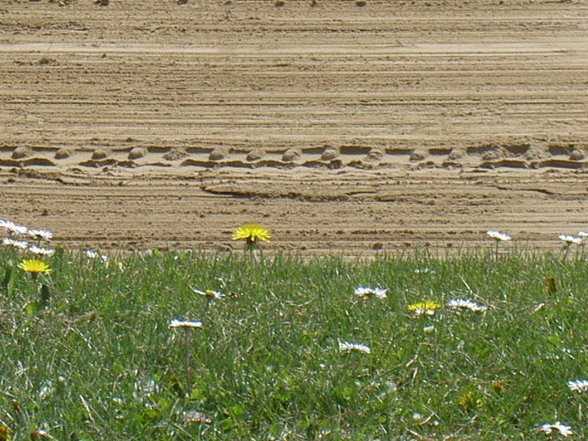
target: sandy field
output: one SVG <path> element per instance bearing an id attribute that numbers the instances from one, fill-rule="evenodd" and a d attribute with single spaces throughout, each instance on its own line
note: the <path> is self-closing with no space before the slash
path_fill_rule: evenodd
<path id="1" fill-rule="evenodd" d="M 436 253 L 492 245 L 484 231 L 497 228 L 516 239 L 504 248 L 555 250 L 562 247 L 557 235 L 588 231 L 588 0 L 407 0 L 284 0 L 109 0 L 3 0 L 0 4 L 0 218 L 54 231 L 56 245 L 104 250 L 199 249 L 210 251 L 241 249 L 229 236 L 239 223 L 260 222 L 272 231 L 270 250 L 358 255 L 426 248 Z"/>

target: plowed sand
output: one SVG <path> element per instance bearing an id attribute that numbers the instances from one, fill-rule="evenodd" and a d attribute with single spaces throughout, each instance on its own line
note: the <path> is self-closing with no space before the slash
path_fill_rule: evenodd
<path id="1" fill-rule="evenodd" d="M 280 7 L 270 0 L 189 0 L 184 5 L 175 1 L 111 0 L 105 7 L 88 0 L 4 0 L 0 5 L 0 217 L 51 230 L 61 245 L 99 249 L 190 248 L 213 250 L 236 248 L 229 234 L 240 223 L 259 221 L 273 232 L 271 248 L 313 252 L 344 252 L 352 256 L 424 246 L 437 252 L 491 245 L 484 233 L 488 228 L 507 232 L 516 240 L 511 246 L 551 250 L 561 246 L 556 235 L 588 230 L 588 1 L 495 0 L 367 1 L 365 6 L 346 0 L 287 1 Z"/>

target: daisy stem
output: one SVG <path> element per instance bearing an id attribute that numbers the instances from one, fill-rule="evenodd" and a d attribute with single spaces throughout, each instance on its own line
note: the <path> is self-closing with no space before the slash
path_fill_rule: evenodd
<path id="1" fill-rule="evenodd" d="M 563 261 L 566 261 L 567 259 L 568 254 L 570 249 L 571 244 L 567 243 L 569 244 L 566 244 L 564 253 L 563 257 Z"/>
<path id="2" fill-rule="evenodd" d="M 184 329 L 184 338 L 185 360 L 185 374 L 186 380 L 187 390 L 191 390 L 191 386 L 190 357 L 190 329 Z"/>

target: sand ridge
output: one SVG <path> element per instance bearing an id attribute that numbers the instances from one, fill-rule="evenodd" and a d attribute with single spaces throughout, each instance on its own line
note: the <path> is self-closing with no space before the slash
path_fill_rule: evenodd
<path id="1" fill-rule="evenodd" d="M 194 247 L 208 250 L 229 249 L 226 232 L 243 221 L 259 220 L 273 229 L 279 247 L 307 252 L 348 251 L 357 254 L 424 246 L 440 250 L 476 244 L 486 228 L 504 228 L 542 249 L 558 249 L 557 234 L 587 229 L 588 79 L 588 2 L 581 0 L 560 2 L 521 0 L 463 2 L 455 0 L 407 1 L 367 1 L 365 5 L 343 0 L 287 1 L 280 7 L 269 1 L 115 1 L 104 6 L 88 0 L 38 1 L 11 0 L 0 5 L 0 178 L 3 203 L 0 216 L 56 230 L 56 238 L 65 244 L 103 248 Z"/>

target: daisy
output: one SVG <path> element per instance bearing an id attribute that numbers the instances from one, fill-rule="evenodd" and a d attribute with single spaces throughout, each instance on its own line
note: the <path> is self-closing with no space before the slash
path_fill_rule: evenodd
<path id="1" fill-rule="evenodd" d="M 451 299 L 447 304 L 450 308 L 468 309 L 474 312 L 481 312 L 485 311 L 488 307 L 476 304 L 476 303 L 466 299 Z"/>
<path id="2" fill-rule="evenodd" d="M 562 425 L 559 421 L 553 424 L 543 424 L 540 429 L 542 431 L 547 434 L 550 434 L 555 432 L 559 432 L 559 434 L 565 437 L 572 435 L 571 427 L 563 424 Z"/>
<path id="3" fill-rule="evenodd" d="M 196 423 L 211 424 L 213 419 L 209 416 L 200 412 L 191 410 L 183 412 L 181 419 L 183 423 Z"/>
<path id="4" fill-rule="evenodd" d="M 4 220 L 0 220 L 0 228 L 4 228 L 12 235 L 21 235 L 26 233 L 27 229 L 25 226 L 23 226 L 17 225 L 10 221 Z"/>
<path id="5" fill-rule="evenodd" d="M 571 381 L 568 381 L 567 384 L 570 389 L 571 390 L 577 392 L 584 392 L 588 391 L 588 381 L 586 380 L 575 380 Z"/>
<path id="6" fill-rule="evenodd" d="M 582 239 L 586 239 L 584 238 L 588 237 L 588 232 L 580 231 L 578 234 L 578 236 Z"/>
<path id="7" fill-rule="evenodd" d="M 53 234 L 52 232 L 46 230 L 36 229 L 30 229 L 26 232 L 30 237 L 36 240 L 44 240 L 48 241 L 52 238 Z"/>
<path id="8" fill-rule="evenodd" d="M 408 310 L 415 313 L 415 315 L 434 315 L 436 309 L 440 308 L 440 305 L 432 301 L 426 301 L 424 302 L 420 302 L 408 305 Z"/>
<path id="9" fill-rule="evenodd" d="M 339 350 L 342 352 L 346 352 L 344 353 L 355 351 L 370 354 L 371 351 L 369 347 L 365 345 L 347 342 L 341 342 L 340 340 L 339 345 Z"/>
<path id="10" fill-rule="evenodd" d="M 199 321 L 186 321 L 174 319 L 171 319 L 169 325 L 170 328 L 190 328 L 195 329 L 202 328 L 202 323 Z"/>
<path id="11" fill-rule="evenodd" d="M 497 241 L 510 241 L 511 237 L 509 235 L 496 231 L 490 230 L 486 232 L 488 236 Z"/>
<path id="12" fill-rule="evenodd" d="M 2 244 L 7 246 L 11 246 L 22 249 L 27 249 L 28 245 L 29 244 L 25 241 L 16 240 L 9 238 L 3 238 Z"/>
<path id="13" fill-rule="evenodd" d="M 558 236 L 560 240 L 562 240 L 568 247 L 572 244 L 581 244 L 582 242 L 582 238 L 569 235 L 563 235 L 563 234 Z"/>
<path id="14" fill-rule="evenodd" d="M 50 267 L 44 262 L 39 260 L 33 259 L 25 259 L 18 264 L 19 268 L 26 272 L 28 272 L 34 275 L 41 273 L 49 274 L 51 271 Z"/>
<path id="15" fill-rule="evenodd" d="M 209 290 L 203 291 L 193 288 L 192 287 L 192 291 L 197 294 L 204 296 L 210 299 L 219 300 L 223 299 L 226 295 L 217 291 Z"/>
<path id="16" fill-rule="evenodd" d="M 108 256 L 104 255 L 102 255 L 94 251 L 90 250 L 86 250 L 85 253 L 88 258 L 93 259 L 100 259 L 106 262 L 108 260 Z"/>
<path id="17" fill-rule="evenodd" d="M 36 246 L 37 245 L 33 245 L 28 248 L 28 250 L 34 254 L 41 255 L 52 256 L 55 252 L 55 250 L 53 249 L 44 248 Z"/>
<path id="18" fill-rule="evenodd" d="M 265 241 L 269 241 L 271 237 L 269 231 L 262 226 L 257 224 L 246 224 L 237 228 L 234 232 L 232 236 L 233 240 L 245 239 L 248 246 L 249 245 L 255 245 L 258 240 Z"/>
<path id="19" fill-rule="evenodd" d="M 379 299 L 383 299 L 387 297 L 386 292 L 387 294 L 387 289 L 378 288 L 360 287 L 355 288 L 354 293 L 357 296 L 362 298 L 375 297 Z"/>

